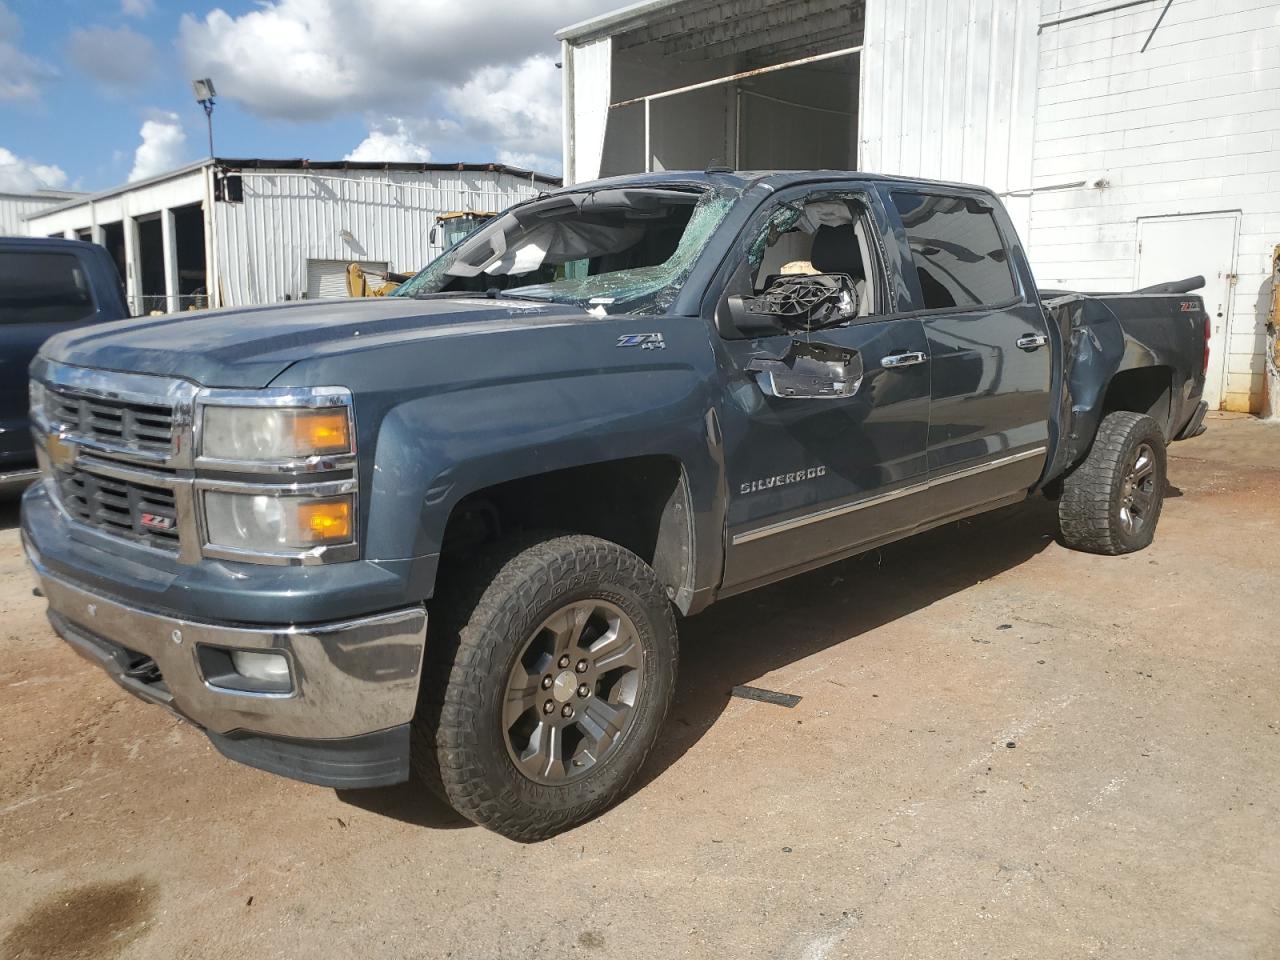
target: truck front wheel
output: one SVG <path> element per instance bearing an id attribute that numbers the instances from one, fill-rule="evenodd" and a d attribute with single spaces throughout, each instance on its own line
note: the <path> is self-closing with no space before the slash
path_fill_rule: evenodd
<path id="1" fill-rule="evenodd" d="M 556 536 L 508 544 L 442 583 L 431 626 L 421 702 L 414 730 L 414 765 L 420 775 L 466 818 L 519 841 L 542 840 L 594 817 L 623 794 L 655 742 L 673 694 L 677 659 L 676 624 L 669 600 L 651 568 L 635 554 L 613 543 L 589 536 Z"/>
<path id="2" fill-rule="evenodd" d="M 1166 444 L 1162 429 L 1152 417 L 1132 412 L 1116 411 L 1103 418 L 1088 457 L 1062 481 L 1062 495 L 1058 502 L 1059 523 L 1063 541 L 1069 547 L 1093 553 L 1117 555 L 1141 550 L 1151 543 L 1162 508 L 1167 474 Z"/>

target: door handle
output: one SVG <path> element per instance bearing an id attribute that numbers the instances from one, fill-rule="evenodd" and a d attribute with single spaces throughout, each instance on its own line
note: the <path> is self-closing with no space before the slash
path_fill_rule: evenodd
<path id="1" fill-rule="evenodd" d="M 906 367 L 925 363 L 927 359 L 925 352 L 913 351 L 896 353 L 885 356 L 882 361 L 882 366 L 888 368 Z"/>
<path id="2" fill-rule="evenodd" d="M 1025 334 L 1016 339 L 1016 346 L 1025 350 L 1034 350 L 1048 343 L 1048 336 L 1043 334 Z"/>

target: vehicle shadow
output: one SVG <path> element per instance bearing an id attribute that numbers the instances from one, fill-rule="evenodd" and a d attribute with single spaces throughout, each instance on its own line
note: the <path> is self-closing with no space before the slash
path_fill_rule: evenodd
<path id="1" fill-rule="evenodd" d="M 412 782 L 381 788 L 344 790 L 335 790 L 338 799 L 346 804 L 376 815 L 398 820 L 411 825 L 436 829 L 455 829 L 472 827 L 476 825 L 461 816 L 446 803 L 426 789 Z"/>
<path id="2" fill-rule="evenodd" d="M 630 793 L 639 792 L 677 761 L 706 734 L 729 703 L 732 687 L 753 683 L 777 669 L 840 643 L 856 643 L 864 634 L 1023 563 L 1053 543 L 1057 534 L 1056 505 L 1038 496 L 1017 505 L 943 527 L 719 603 L 701 615 L 681 622 L 681 674 L 666 728 Z M 804 696 L 806 689 L 789 686 L 786 692 Z"/>
<path id="3" fill-rule="evenodd" d="M 16 528 L 20 522 L 20 505 L 21 491 L 17 492 L 0 492 L 0 532 Z"/>
<path id="4" fill-rule="evenodd" d="M 727 706 L 733 686 L 752 683 L 778 668 L 840 643 L 856 642 L 863 634 L 1025 562 L 1054 542 L 1057 531 L 1056 505 L 1038 497 L 1014 506 L 941 528 L 716 604 L 708 612 L 680 623 L 681 672 L 671 713 L 654 751 L 622 802 L 645 788 L 693 747 L 710 729 Z M 411 824 L 439 828 L 467 827 L 472 825 L 423 788 L 408 784 L 382 789 L 337 791 L 343 803 Z M 807 690 L 797 687 L 786 691 L 803 696 Z"/>

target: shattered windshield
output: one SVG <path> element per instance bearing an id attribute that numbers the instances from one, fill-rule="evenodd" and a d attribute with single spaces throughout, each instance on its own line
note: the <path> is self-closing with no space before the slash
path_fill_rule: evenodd
<path id="1" fill-rule="evenodd" d="M 706 190 L 663 187 L 621 187 L 552 195 L 511 209 L 464 239 L 399 288 L 394 295 L 409 297 L 446 293 L 498 291 L 504 295 L 586 306 L 624 304 L 632 312 L 661 312 L 669 307 L 702 248 L 731 208 L 734 198 Z"/>

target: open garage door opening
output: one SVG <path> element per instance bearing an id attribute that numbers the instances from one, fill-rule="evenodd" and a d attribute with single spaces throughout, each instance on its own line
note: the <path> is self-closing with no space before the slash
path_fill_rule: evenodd
<path id="1" fill-rule="evenodd" d="M 857 169 L 858 89 L 864 21 L 864 4 L 845 0 L 793 0 L 789 2 L 729 3 L 706 0 L 653 9 L 621 24 L 602 24 L 609 52 L 594 59 L 585 46 L 575 49 L 573 61 L 575 97 L 587 97 L 594 85 L 583 83 L 586 71 L 597 71 L 608 86 L 607 113 L 602 124 L 592 122 L 589 102 L 574 105 L 575 122 L 569 145 L 578 179 L 645 171 L 697 169 L 720 163 L 738 169 Z"/>

